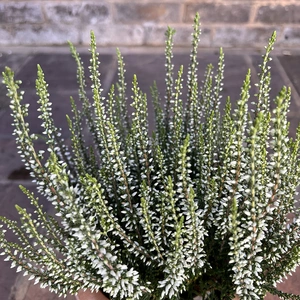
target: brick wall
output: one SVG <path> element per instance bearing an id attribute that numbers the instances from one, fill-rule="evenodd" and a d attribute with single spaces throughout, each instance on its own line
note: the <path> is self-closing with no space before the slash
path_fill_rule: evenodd
<path id="1" fill-rule="evenodd" d="M 76 0 L 53 1 L 41 0 L 14 1 L 2 0 L 0 4 L 0 45 L 58 45 L 65 44 L 68 39 L 77 44 L 88 44 L 90 29 L 94 30 L 97 36 L 98 44 L 105 45 L 133 46 L 144 45 L 159 46 L 164 45 L 164 32 L 168 24 L 177 30 L 175 41 L 178 46 L 189 46 L 190 34 L 194 15 L 197 10 L 201 14 L 202 32 L 201 46 L 206 47 L 214 46 L 235 47 L 262 47 L 266 42 L 272 31 L 276 30 L 278 34 L 278 41 L 277 46 L 286 47 L 298 47 L 300 43 L 300 0 L 294 0 L 140 0 L 108 0 L 104 1 Z"/>

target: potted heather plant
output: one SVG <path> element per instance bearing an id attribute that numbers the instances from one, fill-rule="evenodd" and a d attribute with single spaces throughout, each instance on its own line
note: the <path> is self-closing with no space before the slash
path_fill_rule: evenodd
<path id="1" fill-rule="evenodd" d="M 271 37 L 261 64 L 256 99 L 252 109 L 248 109 L 251 70 L 246 74 L 239 99 L 232 104 L 227 98 L 225 110 L 220 112 L 221 91 L 223 83 L 224 55 L 221 49 L 216 74 L 211 64 L 207 67 L 204 83 L 200 85 L 197 75 L 197 51 L 200 33 L 198 16 L 196 14 L 187 82 L 183 83 L 183 67 L 173 76 L 172 51 L 174 30 L 168 28 L 166 35 L 166 93 L 162 100 L 154 83 L 151 92 L 155 112 L 155 131 L 149 135 L 147 97 L 140 89 L 135 75 L 132 84 L 132 114 L 127 111 L 124 61 L 118 51 L 118 83 L 111 87 L 108 97 L 102 97 L 99 76 L 99 64 L 94 33 L 91 34 L 91 64 L 89 68 L 93 95 L 92 102 L 87 96 L 84 69 L 74 45 L 69 45 L 78 67 L 79 98 L 82 104 L 79 108 L 71 98 L 72 115 L 68 119 L 72 143 L 70 150 L 65 144 L 52 118 L 48 92 L 42 69 L 38 66 L 36 86 L 40 106 L 39 110 L 49 155 L 34 149 L 34 141 L 41 137 L 30 132 L 25 119 L 29 108 L 21 102 L 22 93 L 12 71 L 7 67 L 3 75 L 10 99 L 17 145 L 23 161 L 37 184 L 37 192 L 48 199 L 57 211 L 55 216 L 47 215 L 35 195 L 21 186 L 35 208 L 34 216 L 17 206 L 22 225 L 1 216 L 1 226 L 13 231 L 19 239 L 19 244 L 6 241 L 4 229 L 0 234 L 2 253 L 15 267 L 59 295 L 74 294 L 86 290 L 110 299 L 192 299 L 197 296 L 207 299 L 263 299 L 268 291 L 284 299 L 300 299 L 300 296 L 289 295 L 277 290 L 275 286 L 286 274 L 292 272 L 299 263 L 300 224 L 299 209 L 295 207 L 295 196 L 300 177 L 299 156 L 300 128 L 294 139 L 288 137 L 289 127 L 287 115 L 291 93 L 285 86 L 274 100 L 269 97 L 271 77 L 268 64 L 276 33 Z M 90 131 L 93 143 L 88 144 L 82 130 L 85 121 Z M 182 84 L 187 85 L 188 95 L 182 95 Z"/>

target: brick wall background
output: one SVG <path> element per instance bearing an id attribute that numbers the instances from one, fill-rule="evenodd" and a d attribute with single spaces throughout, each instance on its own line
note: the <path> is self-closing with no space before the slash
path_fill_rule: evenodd
<path id="1" fill-rule="evenodd" d="M 227 47 L 262 47 L 275 29 L 278 34 L 277 47 L 298 47 L 300 43 L 300 0 L 128 0 L 100 0 L 96 1 L 84 0 L 66 0 L 62 1 L 54 0 L 38 0 L 17 1 L 1 0 L 0 5 L 0 45 L 64 45 L 68 39 L 77 44 L 89 44 L 89 30 L 94 29 L 99 45 L 137 46 L 142 45 L 160 46 L 164 45 L 164 32 L 168 24 L 177 30 L 175 41 L 177 46 L 188 46 L 192 27 L 193 18 L 197 10 L 201 14 L 202 32 L 201 46 L 206 47 L 222 46 Z"/>

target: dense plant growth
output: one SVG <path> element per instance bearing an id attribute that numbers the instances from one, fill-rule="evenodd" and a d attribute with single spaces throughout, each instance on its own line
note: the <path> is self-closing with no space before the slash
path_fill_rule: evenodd
<path id="1" fill-rule="evenodd" d="M 208 64 L 201 86 L 197 76 L 197 52 L 200 33 L 198 14 L 195 18 L 190 62 L 185 83 L 182 66 L 175 75 L 172 59 L 174 29 L 168 28 L 166 35 L 166 96 L 161 97 L 154 82 L 150 97 L 140 90 L 137 77 L 132 78 L 131 114 L 127 108 L 124 60 L 118 50 L 118 80 L 106 97 L 102 94 L 95 37 L 91 32 L 91 57 L 89 70 L 93 100 L 87 98 L 84 68 L 75 47 L 70 44 L 71 52 L 77 63 L 80 107 L 76 107 L 75 102 L 71 97 L 72 116 L 67 117 L 71 135 L 72 146 L 68 148 L 52 118 L 51 104 L 43 72 L 39 65 L 36 83 L 40 116 L 44 130 L 42 139 L 46 140 L 48 154 L 35 150 L 34 143 L 41 136 L 30 132 L 25 119 L 28 114 L 28 105 L 22 103 L 22 93 L 12 71 L 7 67 L 3 75 L 11 102 L 14 132 L 21 157 L 36 183 L 38 192 L 52 203 L 57 213 L 55 217 L 46 214 L 35 195 L 21 186 L 35 208 L 34 216 L 17 206 L 21 222 L 20 228 L 15 222 L 1 216 L 3 229 L 0 234 L 2 253 L 21 271 L 58 294 L 76 293 L 80 289 L 102 290 L 115 299 L 193 299 L 197 294 L 206 299 L 262 299 L 267 291 L 286 299 L 300 299 L 277 291 L 273 286 L 299 265 L 299 209 L 295 207 L 295 196 L 300 177 L 299 158 L 300 128 L 294 139 L 288 137 L 289 125 L 287 118 L 291 93 L 285 86 L 274 100 L 269 97 L 271 78 L 269 67 L 270 55 L 275 39 L 275 32 L 271 37 L 261 64 L 255 104 L 249 104 L 251 76 L 250 69 L 246 75 L 239 99 L 233 103 L 227 97 L 225 111 L 220 110 L 221 93 L 223 84 L 224 56 L 221 48 L 217 69 Z M 155 114 L 155 131 L 149 134 L 147 98 L 152 98 Z M 19 243 L 8 242 L 5 238 L 5 226 L 19 238 Z M 87 144 L 83 129 L 86 123 L 93 139 L 92 144 Z M 188 95 L 182 95 L 183 84 L 187 85 Z M 274 109 L 269 108 L 272 100 Z"/>

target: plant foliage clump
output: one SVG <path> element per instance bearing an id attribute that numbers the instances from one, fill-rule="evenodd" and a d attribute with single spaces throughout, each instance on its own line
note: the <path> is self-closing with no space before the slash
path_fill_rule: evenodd
<path id="1" fill-rule="evenodd" d="M 92 102 L 87 95 L 84 69 L 79 55 L 71 43 L 70 48 L 77 65 L 80 107 L 76 107 L 75 101 L 71 98 L 72 116 L 67 116 L 72 142 L 70 149 L 64 142 L 60 130 L 53 121 L 47 86 L 42 69 L 38 66 L 36 88 L 39 99 L 39 116 L 42 121 L 48 154 L 34 149 L 34 142 L 41 137 L 30 131 L 25 119 L 28 114 L 28 106 L 22 103 L 22 93 L 12 71 L 7 67 L 3 75 L 11 102 L 14 132 L 21 157 L 36 183 L 38 192 L 52 203 L 56 211 L 55 217 L 46 214 L 37 197 L 25 188 L 21 187 L 35 208 L 33 216 L 17 205 L 22 225 L 1 216 L 0 245 L 6 258 L 12 262 L 12 266 L 59 294 L 75 293 L 80 289 L 102 290 L 114 299 L 191 299 L 199 294 L 205 299 L 262 299 L 268 291 L 284 299 L 300 299 L 276 290 L 275 285 L 300 263 L 299 238 L 299 208 L 295 207 L 296 191 L 300 178 L 299 155 L 300 127 L 294 139 L 288 137 L 289 125 L 287 118 L 291 93 L 285 86 L 274 100 L 269 97 L 271 78 L 269 67 L 270 55 L 275 39 L 275 32 L 271 37 L 261 64 L 255 103 L 249 103 L 251 76 L 250 69 L 246 75 L 239 98 L 232 109 L 231 99 L 227 98 L 224 112 L 220 111 L 221 93 L 223 85 L 224 55 L 221 49 L 215 73 L 213 65 L 208 65 L 202 86 L 197 77 L 197 52 L 200 33 L 198 15 L 196 15 L 187 80 L 185 84 L 182 65 L 175 75 L 172 50 L 174 30 L 169 27 L 166 33 L 166 94 L 162 99 L 154 82 L 150 91 L 155 113 L 155 131 L 149 136 L 147 96 L 139 87 L 137 76 L 133 77 L 131 99 L 132 113 L 128 113 L 124 61 L 118 50 L 118 82 L 112 86 L 107 97 L 103 96 L 99 75 L 99 63 L 94 34 L 91 33 L 91 55 L 89 71 L 93 96 Z M 11 230 L 19 239 L 19 243 L 6 241 L 5 228 Z M 88 144 L 84 126 L 88 127 L 93 141 Z M 183 84 L 187 85 L 188 95 L 182 95 Z"/>

